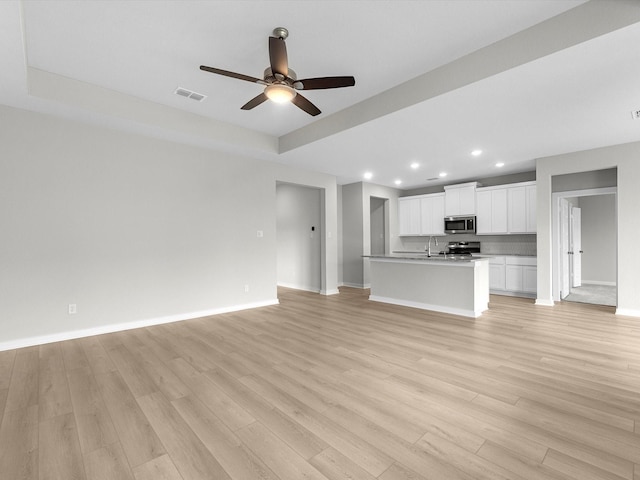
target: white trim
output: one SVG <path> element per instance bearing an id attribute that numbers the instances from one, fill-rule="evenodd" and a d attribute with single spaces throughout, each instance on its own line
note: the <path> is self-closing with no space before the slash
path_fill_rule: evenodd
<path id="1" fill-rule="evenodd" d="M 343 282 L 342 286 L 348 287 L 361 289 L 365 289 L 370 288 L 370 284 L 369 286 L 366 286 L 362 284 L 358 284 L 346 282 Z"/>
<path id="2" fill-rule="evenodd" d="M 544 306 L 548 306 L 552 307 L 555 306 L 555 302 L 552 300 L 537 298 L 535 301 L 535 305 Z"/>
<path id="3" fill-rule="evenodd" d="M 633 309 L 617 308 L 615 314 L 618 315 L 628 316 L 635 317 L 640 317 L 640 310 Z"/>
<path id="4" fill-rule="evenodd" d="M 584 285 L 592 285 L 611 286 L 616 286 L 616 282 L 605 281 L 589 280 L 583 280 L 582 283 Z"/>
<path id="5" fill-rule="evenodd" d="M 476 311 L 430 304 L 393 298 L 370 295 L 368 300 L 378 302 L 391 304 L 427 310 L 456 315 L 474 318 L 481 316 L 483 311 L 488 309 L 488 305 L 485 305 L 482 311 Z"/>
<path id="6" fill-rule="evenodd" d="M 340 293 L 338 289 L 333 289 L 335 290 L 331 290 L 327 291 L 323 290 L 319 293 L 322 295 L 326 295 L 326 296 L 339 294 Z"/>
<path id="7" fill-rule="evenodd" d="M 532 292 L 509 291 L 507 290 L 490 290 L 489 294 L 494 295 L 509 296 L 514 297 L 527 298 L 536 299 L 536 294 Z"/>
<path id="8" fill-rule="evenodd" d="M 278 282 L 277 284 L 278 286 L 293 289 L 311 292 L 314 293 L 320 293 L 321 291 L 319 288 L 315 287 L 305 286 L 297 284 L 291 283 L 282 282 Z"/>
<path id="9" fill-rule="evenodd" d="M 86 329 L 63 332 L 47 335 L 28 337 L 4 342 L 0 342 L 0 351 L 9 350 L 39 345 L 110 333 L 181 321 L 188 320 L 243 310 L 275 305 L 279 304 L 278 298 L 270 300 L 220 308 L 154 318 L 134 321 L 124 323 L 112 324 Z"/>

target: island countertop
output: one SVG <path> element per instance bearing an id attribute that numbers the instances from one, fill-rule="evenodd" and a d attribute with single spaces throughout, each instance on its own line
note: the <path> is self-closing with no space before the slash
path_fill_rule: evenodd
<path id="1" fill-rule="evenodd" d="M 457 254 L 435 255 L 428 256 L 426 253 L 424 254 L 416 252 L 399 253 L 374 255 L 363 255 L 364 258 L 368 258 L 374 260 L 386 260 L 391 261 L 408 260 L 422 262 L 432 262 L 445 265 L 454 264 L 454 265 L 465 264 L 472 266 L 474 262 L 488 261 L 490 257 L 484 257 L 466 256 Z"/>

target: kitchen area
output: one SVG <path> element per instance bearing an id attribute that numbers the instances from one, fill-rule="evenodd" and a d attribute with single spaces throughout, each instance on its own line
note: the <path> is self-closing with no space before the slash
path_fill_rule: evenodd
<path id="1" fill-rule="evenodd" d="M 488 308 L 489 293 L 535 298 L 537 283 L 536 234 L 536 181 L 528 181 L 485 186 L 478 182 L 445 186 L 443 192 L 404 196 L 397 199 L 397 241 L 386 251 L 365 255 L 369 268 L 371 300 L 397 304 L 477 318 Z"/>

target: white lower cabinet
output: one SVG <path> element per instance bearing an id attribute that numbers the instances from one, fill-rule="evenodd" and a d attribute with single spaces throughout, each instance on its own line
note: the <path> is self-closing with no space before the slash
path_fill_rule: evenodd
<path id="1" fill-rule="evenodd" d="M 531 293 L 537 293 L 537 266 L 523 266 L 523 291 Z"/>
<path id="2" fill-rule="evenodd" d="M 490 290 L 505 290 L 505 257 L 495 257 L 489 259 L 489 280 Z"/>
<path id="3" fill-rule="evenodd" d="M 537 261 L 536 257 L 528 256 L 497 256 L 491 258 L 489 262 L 490 278 L 490 289 L 492 293 L 497 294 L 532 296 L 536 294 L 537 290 Z"/>
<path id="4" fill-rule="evenodd" d="M 523 274 L 522 266 L 518 265 L 505 265 L 505 290 L 518 292 L 523 290 Z"/>

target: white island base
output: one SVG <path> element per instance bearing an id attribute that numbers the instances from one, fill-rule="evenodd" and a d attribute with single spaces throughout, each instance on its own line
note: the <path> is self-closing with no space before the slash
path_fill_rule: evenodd
<path id="1" fill-rule="evenodd" d="M 369 300 L 476 318 L 489 308 L 489 267 L 487 258 L 468 261 L 450 261 L 403 258 L 384 256 L 378 257 L 370 256 L 370 267 L 371 290 Z"/>

